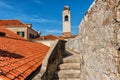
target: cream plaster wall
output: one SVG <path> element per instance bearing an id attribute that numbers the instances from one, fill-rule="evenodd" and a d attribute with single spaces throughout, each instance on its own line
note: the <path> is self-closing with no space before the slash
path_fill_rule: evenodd
<path id="1" fill-rule="evenodd" d="M 18 31 L 23 31 L 25 33 L 24 36 L 25 39 L 31 40 L 30 36 L 29 35 L 31 34 L 35 36 L 37 36 L 38 35 L 36 31 L 32 30 L 30 27 L 26 27 L 22 26 L 24 27 L 19 26 L 21 27 L 17 26 L 19 27 L 15 27 L 9 26 L 11 27 L 5 27 L 8 29 L 17 34 Z"/>
<path id="2" fill-rule="evenodd" d="M 13 27 L 9 26 L 11 27 L 5 27 L 8 29 L 13 32 L 17 34 L 18 31 L 24 31 L 25 34 L 23 35 L 25 35 L 24 38 L 27 39 L 27 27 Z"/>
<path id="3" fill-rule="evenodd" d="M 63 22 L 63 33 L 66 32 L 71 32 L 71 28 L 70 15 L 70 11 L 68 10 L 63 10 L 63 16 L 62 14 Z M 67 14 L 68 18 L 68 21 L 65 21 L 65 17 Z"/>

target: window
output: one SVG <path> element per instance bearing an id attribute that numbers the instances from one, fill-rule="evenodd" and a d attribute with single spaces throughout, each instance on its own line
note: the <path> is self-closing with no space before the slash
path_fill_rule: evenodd
<path id="1" fill-rule="evenodd" d="M 18 31 L 17 34 L 23 37 L 25 36 L 23 35 L 25 35 L 23 31 Z"/>
<path id="2" fill-rule="evenodd" d="M 65 21 L 68 21 L 68 16 L 66 14 L 65 19 Z"/>
<path id="3" fill-rule="evenodd" d="M 29 36 L 30 39 L 34 39 L 36 37 L 30 33 Z"/>
<path id="4" fill-rule="evenodd" d="M 29 34 L 29 38 L 32 38 L 32 34 Z"/>

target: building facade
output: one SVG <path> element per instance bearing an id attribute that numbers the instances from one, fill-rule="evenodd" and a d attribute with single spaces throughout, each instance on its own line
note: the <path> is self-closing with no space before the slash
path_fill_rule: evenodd
<path id="1" fill-rule="evenodd" d="M 63 34 L 62 32 L 63 36 L 64 37 L 71 37 L 71 23 L 70 14 L 70 10 L 69 6 L 64 6 L 63 12 L 62 15 L 63 29 Z"/>
<path id="2" fill-rule="evenodd" d="M 0 26 L 3 26 L 13 32 L 23 37 L 28 40 L 31 40 L 35 38 L 39 37 L 39 33 L 36 31 L 32 29 L 32 25 L 30 24 L 24 24 L 21 22 L 17 20 L 0 20 Z"/>

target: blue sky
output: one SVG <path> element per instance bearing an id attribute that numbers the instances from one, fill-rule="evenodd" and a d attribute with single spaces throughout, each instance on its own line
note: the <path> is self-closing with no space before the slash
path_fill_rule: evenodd
<path id="1" fill-rule="evenodd" d="M 66 5 L 70 6 L 71 14 L 71 26 L 72 34 L 78 34 L 78 27 L 81 21 L 84 16 L 85 13 L 94 0 L 0 0 L 0 18 L 1 20 L 6 19 L 17 19 L 27 24 L 28 23 L 32 24 L 33 29 L 37 30 L 35 31 L 40 31 L 42 34 L 43 35 L 51 34 L 56 35 L 62 35 L 62 11 L 64 6 Z"/>

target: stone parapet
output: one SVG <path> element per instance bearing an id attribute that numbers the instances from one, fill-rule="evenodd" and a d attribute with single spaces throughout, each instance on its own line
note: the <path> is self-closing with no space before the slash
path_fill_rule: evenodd
<path id="1" fill-rule="evenodd" d="M 60 62 L 61 62 L 63 55 L 65 52 L 65 42 L 67 41 L 60 40 L 56 40 L 55 42 L 48 52 L 44 59 L 42 63 L 42 65 L 41 69 L 39 73 L 33 80 L 40 80 L 40 78 L 43 80 L 52 80 L 54 73 L 57 69 Z"/>
<path id="2" fill-rule="evenodd" d="M 76 52 L 79 52 L 80 45 L 79 42 L 80 44 L 80 39 L 78 35 L 76 38 L 71 39 L 70 38 L 66 44 L 66 48 L 67 48 Z"/>
<path id="3" fill-rule="evenodd" d="M 71 32 L 63 32 L 63 37 L 71 37 Z"/>

